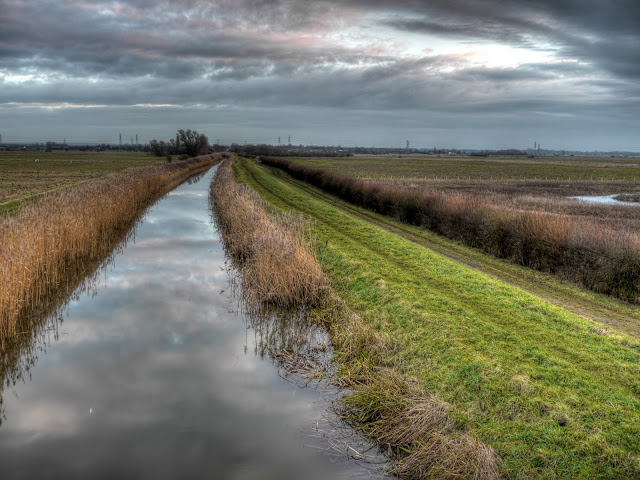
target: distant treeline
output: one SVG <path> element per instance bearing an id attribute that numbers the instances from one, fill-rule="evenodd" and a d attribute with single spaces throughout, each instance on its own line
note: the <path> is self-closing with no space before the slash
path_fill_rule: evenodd
<path id="1" fill-rule="evenodd" d="M 603 230 L 601 226 L 587 219 L 540 212 L 515 211 L 468 195 L 429 191 L 417 192 L 373 181 L 360 179 L 299 165 L 284 159 L 261 156 L 260 160 L 263 164 L 284 170 L 295 178 L 311 184 L 346 201 L 409 224 L 420 226 L 467 245 L 537 270 L 555 274 L 597 292 L 611 295 L 637 304 L 640 295 L 640 246 L 636 236 Z"/>
<path id="2" fill-rule="evenodd" d="M 229 151 L 246 156 L 255 156 L 259 155 L 274 156 L 307 156 L 328 157 L 353 156 L 351 149 L 332 146 L 314 146 L 292 145 L 281 145 L 277 146 L 264 144 L 251 144 L 245 145 L 233 144 L 229 147 Z"/>

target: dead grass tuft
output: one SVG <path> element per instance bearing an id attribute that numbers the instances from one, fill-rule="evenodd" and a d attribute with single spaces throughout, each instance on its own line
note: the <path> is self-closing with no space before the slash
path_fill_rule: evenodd
<path id="1" fill-rule="evenodd" d="M 394 470 L 395 474 L 402 478 L 432 478 L 457 480 L 462 479 L 485 480 L 503 478 L 499 472 L 498 467 L 500 463 L 496 453 L 492 448 L 467 435 L 462 435 L 458 440 L 434 434 L 429 441 L 418 443 L 417 448 L 399 462 Z"/>
<path id="2" fill-rule="evenodd" d="M 502 478 L 499 472 L 500 459 L 493 449 L 475 438 L 458 430 L 449 414 L 451 408 L 448 404 L 424 392 L 413 382 L 389 368 L 376 369 L 375 379 L 367 384 L 361 384 L 354 392 L 343 399 L 342 414 L 348 422 L 360 426 L 368 436 L 375 439 L 383 450 L 396 460 L 393 471 L 399 478 L 414 479 L 440 478 L 447 479 L 495 479 Z"/>

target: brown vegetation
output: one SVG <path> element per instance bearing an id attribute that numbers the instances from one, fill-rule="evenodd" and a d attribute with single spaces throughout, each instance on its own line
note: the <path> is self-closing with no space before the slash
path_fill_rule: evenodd
<path id="1" fill-rule="evenodd" d="M 303 217 L 292 212 L 279 215 L 267 214 L 264 203 L 257 194 L 245 186 L 236 183 L 230 162 L 226 161 L 218 170 L 211 185 L 212 207 L 228 253 L 239 265 L 242 272 L 243 291 L 251 303 L 286 307 L 313 303 L 319 299 L 321 288 L 325 283 L 324 275 L 313 253 L 305 233 L 306 222 Z"/>
<path id="2" fill-rule="evenodd" d="M 221 156 L 204 156 L 169 165 L 129 169 L 108 179 L 91 183 L 41 199 L 35 204 L 22 207 L 15 215 L 3 218 L 0 225 L 0 344 L 17 334 L 16 327 L 20 319 L 37 310 L 52 296 L 65 289 L 66 285 L 108 255 L 115 245 L 113 240 L 121 239 L 150 204 L 189 177 L 206 169 L 219 160 Z"/>
<path id="3" fill-rule="evenodd" d="M 405 222 L 427 228 L 437 233 L 492 254 L 538 270 L 553 273 L 597 292 L 609 294 L 631 302 L 638 302 L 640 295 L 640 240 L 637 234 L 618 230 L 602 228 L 602 224 L 591 219 L 551 213 L 521 210 L 494 203 L 476 196 L 435 191 L 415 191 L 368 180 L 359 179 L 298 165 L 282 159 L 260 157 L 263 163 L 285 170 L 294 177 L 314 185 L 347 201 Z"/>

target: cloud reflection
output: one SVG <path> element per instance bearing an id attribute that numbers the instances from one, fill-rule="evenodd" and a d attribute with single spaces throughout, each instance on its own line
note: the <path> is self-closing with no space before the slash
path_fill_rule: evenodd
<path id="1" fill-rule="evenodd" d="M 139 225 L 135 243 L 128 246 L 111 267 L 96 296 L 84 295 L 71 304 L 60 330 L 60 340 L 49 344 L 47 354 L 40 357 L 33 371 L 32 381 L 16 384 L 13 395 L 5 395 L 6 420 L 0 429 L 0 461 L 3 466 L 3 478 L 278 478 L 339 478 L 351 469 L 333 465 L 302 445 L 302 432 L 311 429 L 318 392 L 299 389 L 281 379 L 269 361 L 254 354 L 256 341 L 231 297 L 221 245 L 210 224 L 207 203 L 194 193 L 207 191 L 210 174 L 195 185 L 183 185 L 176 195 L 168 196 L 148 213 L 156 221 Z"/>

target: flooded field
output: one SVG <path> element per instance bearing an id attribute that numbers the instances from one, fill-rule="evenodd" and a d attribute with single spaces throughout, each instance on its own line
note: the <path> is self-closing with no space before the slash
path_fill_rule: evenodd
<path id="1" fill-rule="evenodd" d="M 595 196 L 577 196 L 569 197 L 570 199 L 574 199 L 586 203 L 600 204 L 613 205 L 634 205 L 638 206 L 640 203 L 634 200 L 630 201 L 626 198 L 635 198 L 636 194 L 635 196 L 630 194 L 611 194 L 613 195 Z"/>
<path id="2" fill-rule="evenodd" d="M 0 428 L 0 461 L 3 478 L 176 478 L 275 479 L 382 478 L 385 458 L 336 418 L 329 408 L 338 392 L 320 379 L 310 380 L 303 372 L 325 368 L 327 336 L 313 326 L 289 318 L 255 318 L 242 313 L 232 293 L 233 275 L 228 268 L 219 236 L 210 218 L 207 194 L 214 168 L 202 177 L 178 188 L 151 208 L 138 226 L 134 238 L 97 277 L 96 285 L 70 302 L 61 323 L 53 321 L 40 340 L 34 365 L 15 383 L 4 377 L 2 396 L 3 418 Z M 304 362 L 295 362 L 290 353 L 298 349 Z"/>

